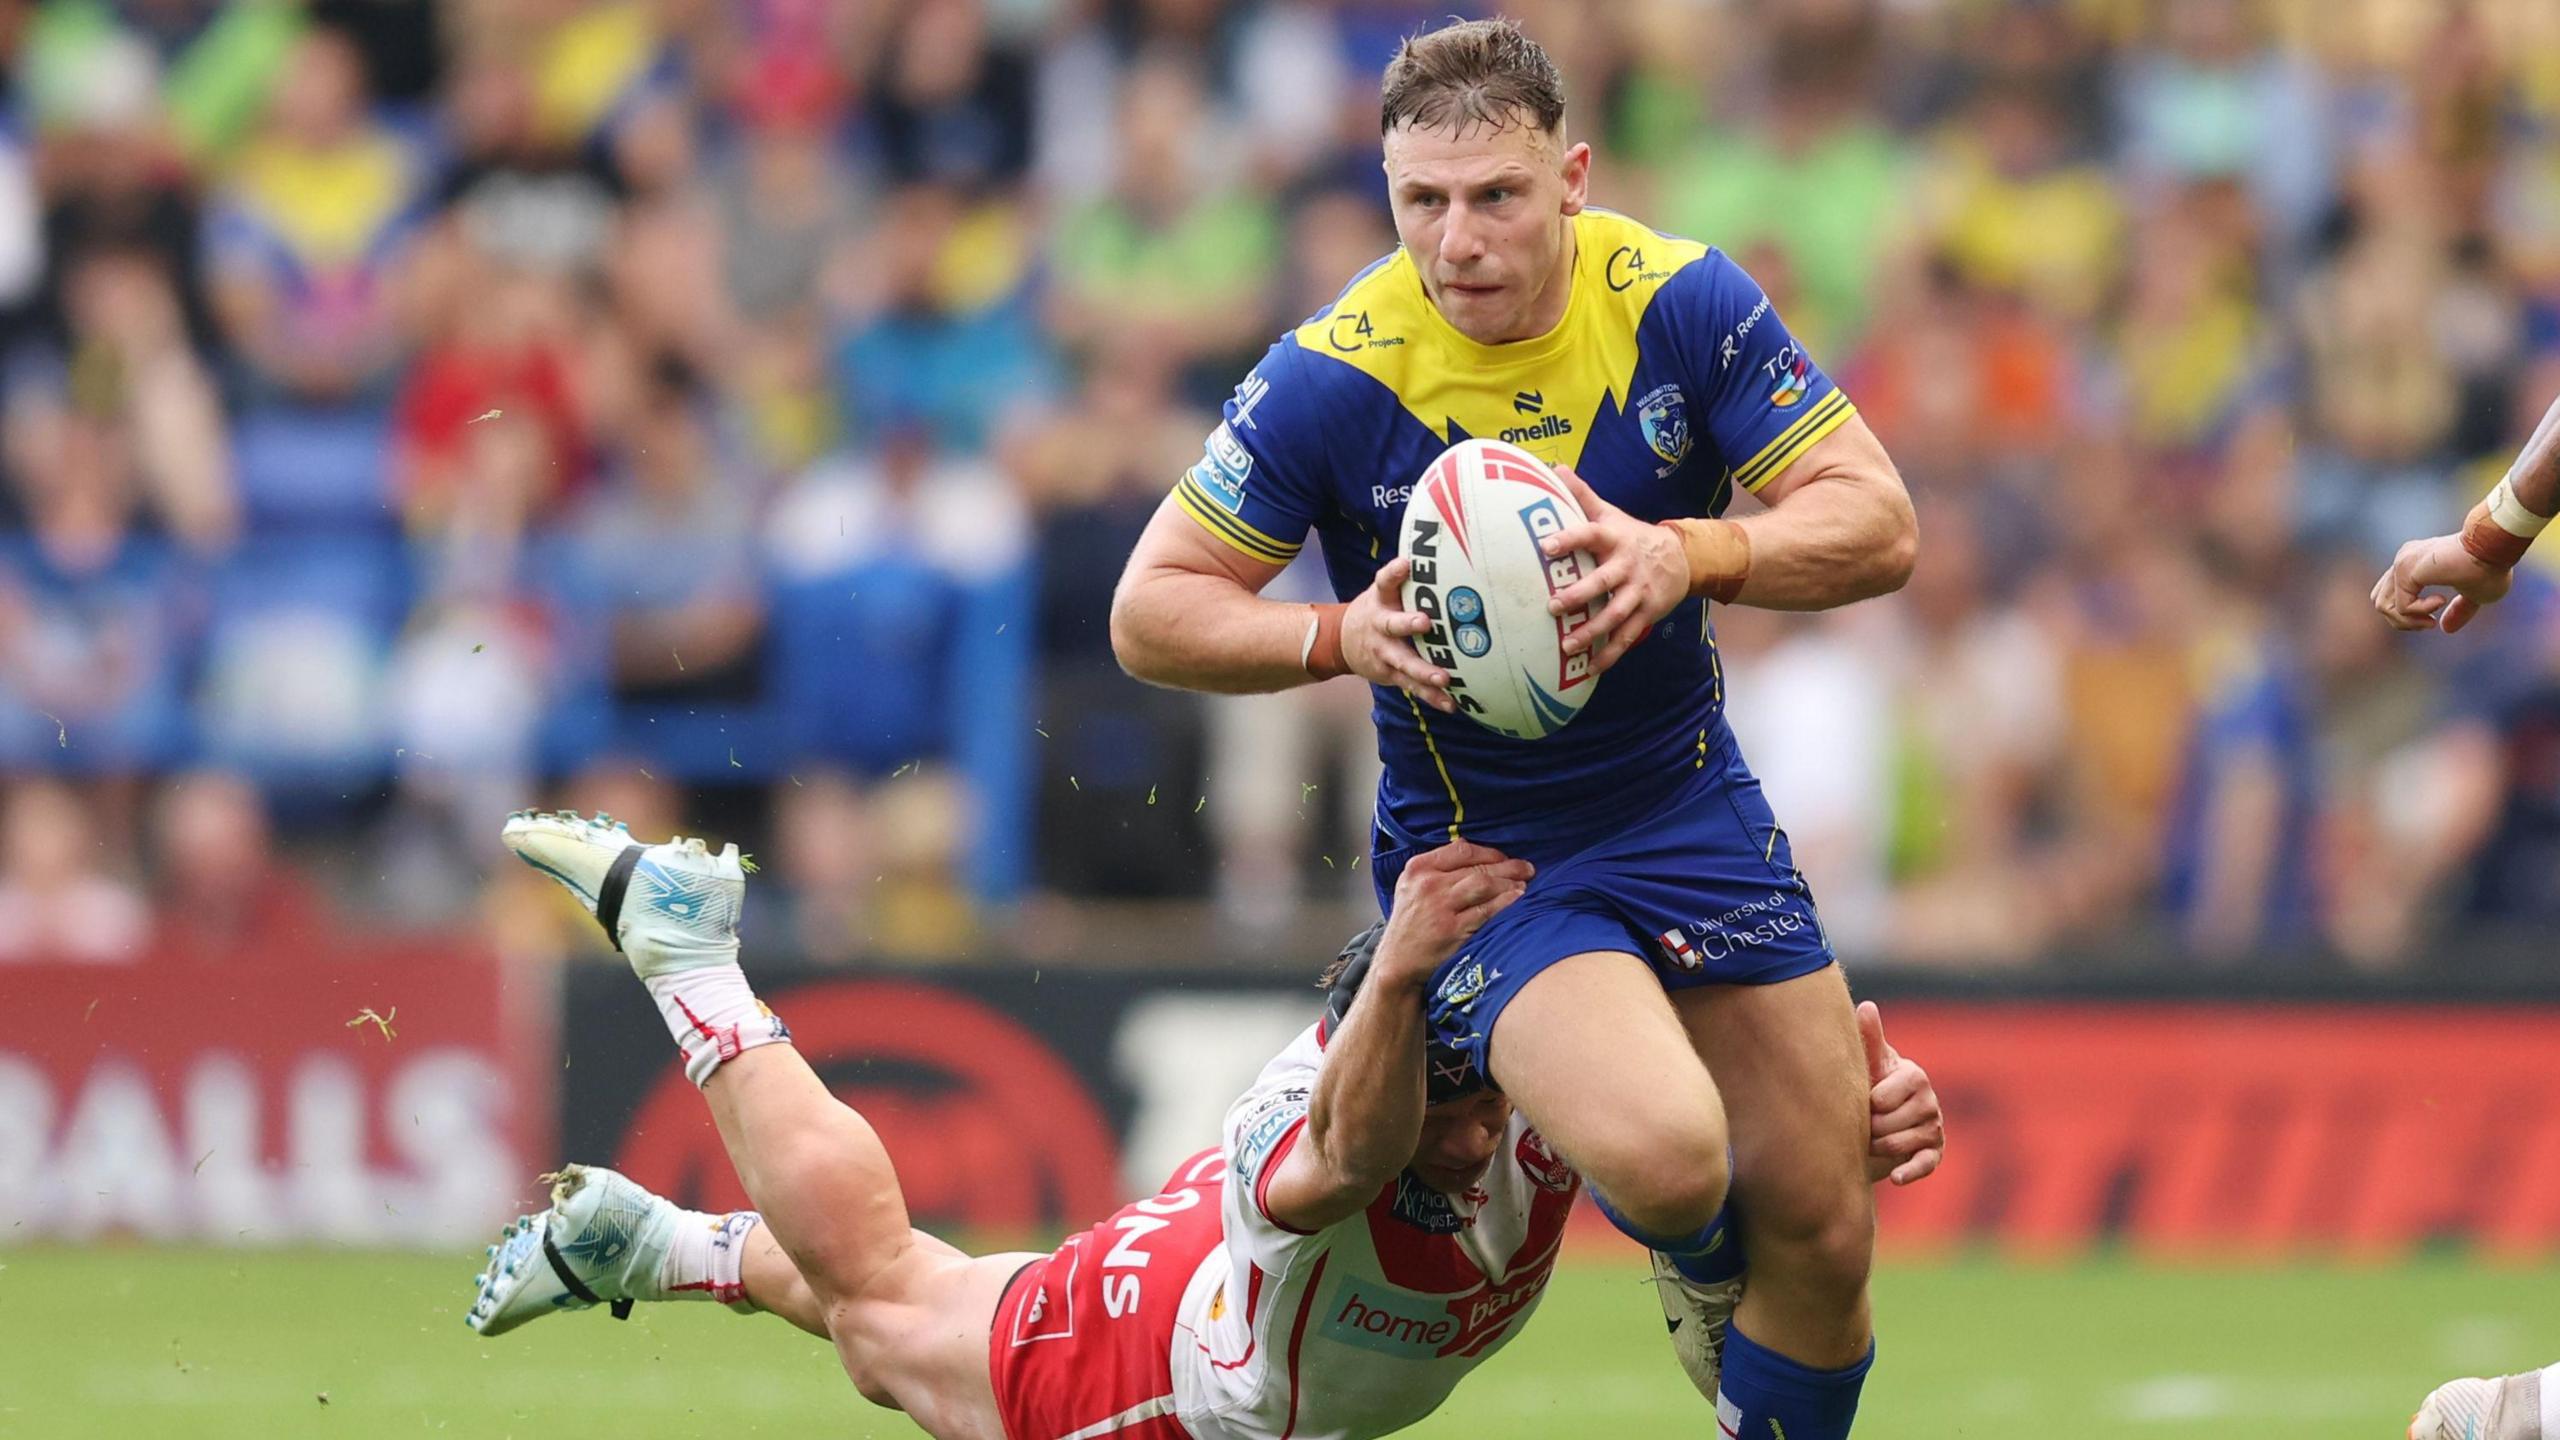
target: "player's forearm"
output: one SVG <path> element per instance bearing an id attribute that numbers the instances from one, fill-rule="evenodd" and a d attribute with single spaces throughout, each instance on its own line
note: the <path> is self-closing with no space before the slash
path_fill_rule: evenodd
<path id="1" fill-rule="evenodd" d="M 1166 687 L 1226 694 L 1268 693 L 1304 684 L 1313 679 L 1304 662 L 1311 606 L 1264 600 L 1224 577 L 1166 569 L 1129 575 L 1115 595 L 1110 620 L 1112 646 L 1122 668 L 1136 679 Z"/>
<path id="2" fill-rule="evenodd" d="M 1775 610 L 1808 611 L 1830 608 L 1897 591 L 1910 577 L 1917 550 L 1916 516 L 1898 479 L 1842 476 L 1815 479 L 1790 491 L 1783 503 L 1763 513 L 1731 521 L 1747 538 L 1749 568 L 1732 602 Z"/>
<path id="3" fill-rule="evenodd" d="M 2517 501 L 2529 512 L 2542 517 L 2560 516 L 2560 400 L 2555 400 L 2509 471 L 2506 479 Z"/>
<path id="4" fill-rule="evenodd" d="M 1366 1198 L 1406 1166 L 1419 1139 L 1425 1104 L 1425 1041 L 1421 980 L 1399 981 L 1372 973 L 1336 1032 L 1327 1037 L 1325 1062 L 1311 1096 L 1306 1141 L 1337 1185 L 1352 1196 Z"/>
<path id="5" fill-rule="evenodd" d="M 2494 571 L 2511 571 L 2560 510 L 2560 401 L 2548 410 L 2507 474 L 2467 514 L 2460 534 L 2461 546 L 2471 560 Z M 2496 595 L 2477 596 L 2467 589 L 2455 606 L 2492 602 Z M 2446 611 L 2445 629 L 2458 629 L 2464 618 L 2458 608 Z"/>

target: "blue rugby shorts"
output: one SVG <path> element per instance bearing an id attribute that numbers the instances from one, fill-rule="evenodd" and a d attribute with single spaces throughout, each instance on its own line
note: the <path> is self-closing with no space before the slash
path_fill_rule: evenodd
<path id="1" fill-rule="evenodd" d="M 1526 895 L 1496 916 L 1434 975 L 1427 1010 L 1438 1040 L 1470 1054 L 1487 1073 L 1494 1073 L 1486 1049 L 1496 1018 L 1529 979 L 1564 958 L 1588 952 L 1621 952 L 1647 962 L 1666 989 L 1777 983 L 1821 970 L 1835 958 L 1784 834 L 1737 748 L 1730 743 L 1653 806 L 1605 832 L 1501 848 L 1538 866 Z M 1393 834 L 1380 825 L 1371 869 L 1382 911 L 1391 911 L 1394 885 L 1408 859 L 1440 842 Z"/>

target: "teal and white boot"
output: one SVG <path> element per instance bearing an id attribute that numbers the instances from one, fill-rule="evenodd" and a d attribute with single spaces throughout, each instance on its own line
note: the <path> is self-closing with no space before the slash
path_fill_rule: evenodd
<path id="1" fill-rule="evenodd" d="M 739 967 L 738 928 L 750 864 L 733 843 L 713 854 L 701 839 L 680 838 L 648 845 L 606 814 L 518 811 L 506 821 L 501 839 L 517 857 L 561 883 L 592 914 L 650 991 L 696 1085 L 706 1085 L 718 1067 L 749 1049 L 789 1041 L 789 1028 L 754 996 Z"/>
<path id="2" fill-rule="evenodd" d="M 737 930 L 748 868 L 734 843 L 713 854 L 702 840 L 677 837 L 661 844 L 644 844 L 622 823 L 600 813 L 591 819 L 570 811 L 526 811 L 511 814 L 502 831 L 503 843 L 523 861 L 555 879 L 581 901 L 643 980 L 737 963 Z"/>
<path id="3" fill-rule="evenodd" d="M 2457 1379 L 2441 1386 L 2427 1396 L 2408 1428 L 2408 1440 L 2546 1440 L 2542 1419 L 2549 1407 L 2542 1389 L 2551 1372 L 2539 1371 L 2498 1377 Z"/>
<path id="4" fill-rule="evenodd" d="M 466 1318 L 471 1328 L 483 1336 L 497 1336 L 544 1315 L 608 1304 L 617 1318 L 627 1318 L 634 1301 L 652 1298 L 666 1252 L 686 1211 L 611 1169 L 573 1164 L 544 1179 L 552 1183 L 552 1206 L 539 1213 L 517 1218 L 488 1251 L 489 1269 L 474 1278 L 478 1293 Z"/>

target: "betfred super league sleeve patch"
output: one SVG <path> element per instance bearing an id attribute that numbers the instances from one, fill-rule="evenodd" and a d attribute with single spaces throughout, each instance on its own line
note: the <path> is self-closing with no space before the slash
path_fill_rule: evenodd
<path id="1" fill-rule="evenodd" d="M 1203 459 L 1193 467 L 1190 476 L 1210 497 L 1231 514 L 1241 515 L 1246 485 L 1254 466 L 1253 456 L 1235 438 L 1229 423 L 1221 422 L 1207 439 Z"/>
<path id="2" fill-rule="evenodd" d="M 1223 406 L 1221 420 L 1204 441 L 1202 455 L 1177 482 L 1172 496 L 1179 507 L 1212 536 L 1253 560 L 1284 566 L 1299 552 L 1316 515 L 1325 475 L 1323 453 L 1312 402 L 1292 360 L 1295 341 L 1285 339 L 1270 350 Z"/>
<path id="3" fill-rule="evenodd" d="M 1311 1090 L 1292 1088 L 1265 1094 L 1244 1107 L 1230 1127 L 1229 1168 L 1246 1187 L 1258 1189 L 1265 1169 L 1283 1140 L 1309 1115 Z"/>

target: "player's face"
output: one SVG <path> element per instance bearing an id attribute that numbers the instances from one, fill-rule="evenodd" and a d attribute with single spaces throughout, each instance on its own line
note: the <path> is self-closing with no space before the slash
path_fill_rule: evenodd
<path id="1" fill-rule="evenodd" d="M 1397 235 L 1420 272 L 1428 297 L 1458 331 L 1481 344 L 1500 344 L 1542 335 L 1560 321 L 1571 289 L 1570 217 L 1584 208 L 1591 150 L 1528 123 L 1498 129 L 1483 125 L 1421 129 L 1402 124 L 1384 140 L 1385 165 Z"/>
<path id="2" fill-rule="evenodd" d="M 1512 1113 L 1510 1102 L 1499 1093 L 1488 1091 L 1427 1107 L 1411 1172 L 1435 1189 L 1451 1195 L 1460 1195 L 1479 1181 L 1497 1154 Z"/>

